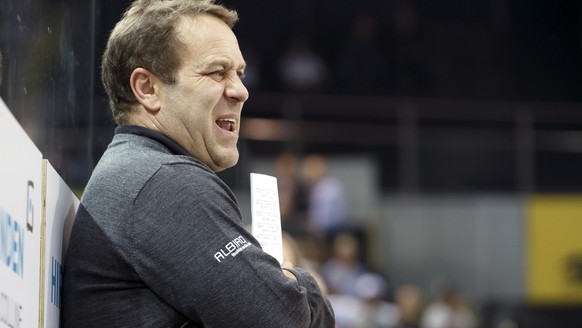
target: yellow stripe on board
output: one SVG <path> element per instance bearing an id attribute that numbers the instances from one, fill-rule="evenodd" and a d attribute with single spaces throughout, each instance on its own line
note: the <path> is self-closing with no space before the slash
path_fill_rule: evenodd
<path id="1" fill-rule="evenodd" d="M 527 232 L 527 295 L 529 302 L 536 304 L 582 304 L 582 195 L 540 195 L 531 197 L 528 203 Z"/>

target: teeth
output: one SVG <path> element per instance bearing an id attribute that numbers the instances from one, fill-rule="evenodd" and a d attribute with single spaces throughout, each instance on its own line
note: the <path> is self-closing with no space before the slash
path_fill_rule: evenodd
<path id="1" fill-rule="evenodd" d="M 235 129 L 236 123 L 236 119 L 232 118 L 226 118 L 224 119 L 220 119 L 216 121 L 217 125 L 219 125 L 222 129 L 233 132 L 236 131 L 236 127 Z"/>

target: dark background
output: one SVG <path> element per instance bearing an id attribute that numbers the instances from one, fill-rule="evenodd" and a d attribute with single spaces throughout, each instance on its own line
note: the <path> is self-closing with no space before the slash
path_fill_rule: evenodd
<path id="1" fill-rule="evenodd" d="M 365 155 L 373 157 L 379 165 L 381 193 L 386 194 L 507 193 L 518 194 L 582 192 L 582 63 L 581 2 L 572 0 L 552 1 L 531 0 L 353 1 L 224 1 L 238 11 L 241 19 L 235 30 L 250 68 L 256 69 L 259 79 L 249 86 L 251 97 L 245 106 L 240 148 L 241 160 L 236 167 L 220 174 L 234 190 L 245 187 L 248 174 L 247 167 L 255 158 L 272 158 L 285 149 L 303 154 L 318 152 L 328 155 Z M 100 57 L 110 31 L 129 2 L 109 0 L 2 0 L 0 4 L 0 50 L 4 57 L 0 95 L 45 156 L 74 190 L 81 192 L 95 165 L 111 138 L 114 127 L 99 77 Z M 278 62 L 295 36 L 303 36 L 327 65 L 329 74 L 327 82 L 316 90 L 300 91 L 290 90 L 280 81 Z M 517 321 L 524 327 L 579 327 L 581 323 L 579 306 L 531 307 L 521 303 L 514 310 Z M 245 122 L 263 118 L 292 127 L 292 133 L 259 140 L 243 130 Z M 355 45 L 350 41 L 353 21 L 362 16 L 376 28 L 370 42 Z M 487 321 L 487 310 L 496 313 L 497 302 L 482 307 Z"/>
<path id="2" fill-rule="evenodd" d="M 345 1 L 340 4 L 326 0 L 284 2 L 257 0 L 224 3 L 237 9 L 241 18 L 235 30 L 250 67 L 256 68 L 259 79 L 249 87 L 252 96 L 245 106 L 244 117 L 287 120 L 298 127 L 298 133 L 287 139 L 255 140 L 242 134 L 241 157 L 272 156 L 283 150 L 337 154 L 372 154 L 382 166 L 381 186 L 383 191 L 442 192 L 458 191 L 547 192 L 582 191 L 582 177 L 576 169 L 582 165 L 582 114 L 579 108 L 582 97 L 581 5 L 579 1 L 500 0 L 458 1 Z M 37 1 L 9 1 L 0 3 L 1 31 L 0 44 L 4 57 L 2 97 L 48 158 L 71 185 L 81 189 L 110 139 L 113 125 L 99 77 L 100 57 L 110 31 L 129 2 L 98 0 L 79 2 L 63 0 Z M 309 92 L 296 92 L 284 87 L 278 73 L 278 62 L 295 36 L 306 37 L 314 52 L 327 64 L 329 74 L 325 85 Z M 350 41 L 353 22 L 363 16 L 376 27 L 370 42 L 355 45 Z M 236 168 L 222 175 L 232 185 L 243 184 L 241 174 Z M 32 108 L 50 99 L 42 113 L 31 113 Z"/>

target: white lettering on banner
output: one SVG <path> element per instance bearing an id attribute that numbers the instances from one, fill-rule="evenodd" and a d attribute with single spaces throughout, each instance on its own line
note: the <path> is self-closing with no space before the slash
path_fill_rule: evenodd
<path id="1" fill-rule="evenodd" d="M 22 278 L 24 271 L 24 230 L 16 220 L 11 217 L 9 213 L 6 212 L 0 207 L 0 262 L 5 265 L 14 272 L 14 273 Z"/>
<path id="2" fill-rule="evenodd" d="M 240 236 L 227 243 L 219 252 L 215 253 L 214 258 L 219 262 L 225 259 L 229 255 L 233 257 L 239 254 L 239 253 L 250 245 L 242 236 Z"/>
<path id="3" fill-rule="evenodd" d="M 16 328 L 20 327 L 20 323 L 22 320 L 20 314 L 23 307 L 11 299 L 4 293 L 0 293 L 0 322 L 12 328 Z"/>
<path id="4" fill-rule="evenodd" d="M 52 261 L 51 262 L 51 273 L 52 271 L 51 280 L 51 303 L 59 309 L 60 309 L 61 305 L 61 293 L 62 271 L 63 271 L 62 264 L 58 260 L 51 256 Z"/>

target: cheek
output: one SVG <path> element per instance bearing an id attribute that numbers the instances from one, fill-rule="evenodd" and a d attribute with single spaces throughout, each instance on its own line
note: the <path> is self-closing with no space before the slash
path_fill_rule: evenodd
<path id="1" fill-rule="evenodd" d="M 181 114 L 184 120 L 200 129 L 206 130 L 213 128 L 214 123 L 215 111 L 222 97 L 222 94 L 220 84 L 216 83 L 204 83 L 188 88 L 183 88 L 175 100 L 175 104 L 179 104 Z"/>

